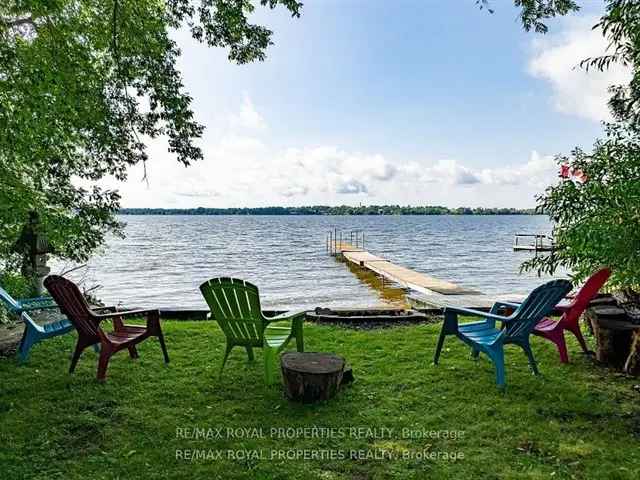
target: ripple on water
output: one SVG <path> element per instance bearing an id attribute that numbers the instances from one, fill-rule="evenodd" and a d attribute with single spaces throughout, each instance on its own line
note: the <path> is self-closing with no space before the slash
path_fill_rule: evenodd
<path id="1" fill-rule="evenodd" d="M 75 279 L 85 278 L 86 286 L 101 285 L 97 293 L 106 303 L 145 307 L 160 306 L 205 307 L 198 288 L 201 282 L 214 276 L 232 276 L 247 279 L 260 287 L 263 306 L 270 308 L 295 308 L 371 306 L 397 301 L 397 292 L 385 292 L 376 287 L 375 277 L 356 274 L 344 264 L 327 255 L 325 251 L 325 235 L 330 230 L 364 230 L 367 250 L 406 267 L 488 293 L 526 292 L 543 281 L 534 274 L 519 275 L 519 266 L 528 254 L 512 251 L 513 234 L 517 232 L 545 233 L 551 228 L 544 216 L 368 216 L 346 217 L 321 216 L 124 216 L 126 239 L 111 238 L 105 251 L 91 260 L 87 272 L 77 272 Z"/>

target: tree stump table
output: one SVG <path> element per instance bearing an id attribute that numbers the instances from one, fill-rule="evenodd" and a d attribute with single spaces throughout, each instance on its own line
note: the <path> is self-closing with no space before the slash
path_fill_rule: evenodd
<path id="1" fill-rule="evenodd" d="M 596 342 L 596 358 L 598 362 L 611 366 L 629 374 L 640 375 L 640 324 L 635 323 L 628 317 L 623 309 L 616 306 L 604 305 L 587 308 L 584 316 L 590 323 Z"/>
<path id="2" fill-rule="evenodd" d="M 345 375 L 345 359 L 339 356 L 329 353 L 307 352 L 291 352 L 281 355 L 281 367 L 284 381 L 286 397 L 291 400 L 306 403 L 310 403 L 321 400 L 327 400 L 336 395 Z"/>

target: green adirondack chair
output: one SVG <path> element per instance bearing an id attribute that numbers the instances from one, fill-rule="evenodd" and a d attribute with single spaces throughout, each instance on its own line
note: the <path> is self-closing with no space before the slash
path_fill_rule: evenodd
<path id="1" fill-rule="evenodd" d="M 210 315 L 219 325 L 226 337 L 226 348 L 219 374 L 221 374 L 231 351 L 237 345 L 245 348 L 250 361 L 254 360 L 253 347 L 263 349 L 265 372 L 265 380 L 267 384 L 277 383 L 278 354 L 286 348 L 289 341 L 295 337 L 298 352 L 304 351 L 303 332 L 304 311 L 292 313 L 288 312 L 278 316 L 269 318 L 265 317 L 261 309 L 258 287 L 241 279 L 222 277 L 209 280 L 200 285 L 200 289 L 211 311 Z M 290 325 L 281 325 L 283 321 L 288 321 Z"/>

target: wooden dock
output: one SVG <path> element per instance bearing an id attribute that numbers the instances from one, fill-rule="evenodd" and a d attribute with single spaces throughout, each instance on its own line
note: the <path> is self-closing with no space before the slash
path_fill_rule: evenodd
<path id="1" fill-rule="evenodd" d="M 555 247 L 554 239 L 550 236 L 543 234 L 527 234 L 517 233 L 514 237 L 513 251 L 525 251 L 544 252 L 553 251 Z"/>
<path id="2" fill-rule="evenodd" d="M 428 295 L 438 294 L 443 295 L 479 295 L 480 292 L 463 287 L 447 281 L 435 278 L 395 264 L 364 249 L 364 234 L 361 241 L 360 232 L 349 232 L 349 235 L 339 235 L 333 232 L 327 239 L 327 251 L 334 256 L 339 256 L 352 263 L 369 270 L 389 281 L 397 284 L 404 288 Z"/>
<path id="3" fill-rule="evenodd" d="M 526 298 L 526 294 L 509 293 L 490 295 L 492 294 L 475 294 L 448 296 L 436 294 L 411 293 L 407 295 L 407 301 L 411 308 L 422 311 L 422 310 L 441 309 L 446 306 L 454 306 L 488 311 L 496 301 L 517 302 L 521 302 Z"/>

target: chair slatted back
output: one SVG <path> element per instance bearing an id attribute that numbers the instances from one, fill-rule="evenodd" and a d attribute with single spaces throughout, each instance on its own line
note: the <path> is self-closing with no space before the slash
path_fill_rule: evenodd
<path id="1" fill-rule="evenodd" d="M 506 324 L 504 341 L 513 341 L 526 340 L 534 327 L 542 318 L 550 314 L 558 303 L 571 291 L 572 287 L 571 283 L 566 280 L 553 280 L 534 289 L 522 303 L 518 309 L 514 312 L 513 320 Z"/>
<path id="2" fill-rule="evenodd" d="M 19 313 L 23 309 L 20 305 L 7 291 L 0 287 L 0 300 L 7 308 L 10 312 L 15 313 Z"/>
<path id="3" fill-rule="evenodd" d="M 582 314 L 589 305 L 591 301 L 598 293 L 607 281 L 611 274 L 611 270 L 607 268 L 603 268 L 595 273 L 585 282 L 576 295 L 570 309 L 566 312 L 561 321 L 567 324 L 576 324 Z"/>
<path id="4" fill-rule="evenodd" d="M 51 295 L 62 311 L 74 325 L 78 331 L 89 337 L 98 337 L 99 328 L 93 314 L 84 297 L 77 286 L 71 281 L 63 277 L 56 275 L 50 275 L 45 279 L 44 284 Z"/>
<path id="5" fill-rule="evenodd" d="M 263 340 L 263 334 L 265 322 L 261 310 L 258 287 L 241 279 L 221 277 L 209 280 L 200 285 L 200 289 L 211 311 L 212 316 L 218 323 L 228 339 L 237 342 L 243 342 L 261 345 Z"/>

